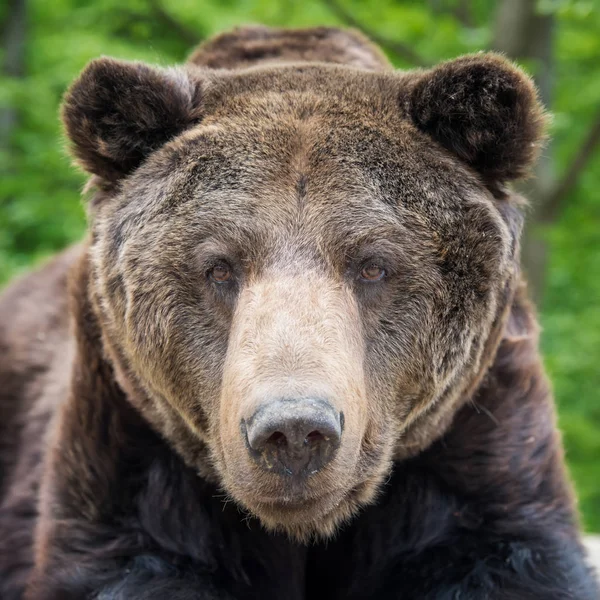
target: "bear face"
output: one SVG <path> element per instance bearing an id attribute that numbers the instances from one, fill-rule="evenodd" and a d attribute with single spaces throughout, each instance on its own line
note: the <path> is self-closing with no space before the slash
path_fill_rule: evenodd
<path id="1" fill-rule="evenodd" d="M 500 57 L 466 57 L 423 73 L 374 72 L 326 64 L 255 67 L 241 71 L 214 71 L 194 66 L 169 71 L 104 59 L 92 63 L 67 95 L 63 114 L 76 157 L 91 174 L 98 190 L 90 204 L 92 288 L 106 352 L 129 399 L 192 467 L 213 480 L 267 526 L 301 538 L 330 534 L 362 505 L 373 500 L 394 459 L 411 455 L 439 437 L 480 379 L 496 347 L 518 277 L 517 255 L 521 218 L 502 185 L 526 172 L 541 138 L 543 118 L 529 79 Z"/>

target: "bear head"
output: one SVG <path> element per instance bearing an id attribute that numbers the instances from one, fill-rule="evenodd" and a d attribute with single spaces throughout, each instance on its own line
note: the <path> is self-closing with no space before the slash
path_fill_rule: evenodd
<path id="1" fill-rule="evenodd" d="M 522 221 L 517 201 L 506 185 L 528 173 L 541 142 L 544 117 L 529 77 L 499 55 L 479 54 L 447 62 L 429 70 L 401 72 L 313 62 L 251 65 L 241 70 L 213 69 L 197 64 L 167 69 L 103 58 L 92 62 L 66 95 L 62 114 L 75 157 L 90 174 L 96 190 L 89 203 L 91 290 L 105 351 L 130 402 L 194 469 L 214 481 L 266 526 L 300 538 L 328 534 L 376 496 L 394 461 L 414 455 L 444 433 L 459 406 L 469 399 L 494 356 L 519 276 L 518 241 Z"/>

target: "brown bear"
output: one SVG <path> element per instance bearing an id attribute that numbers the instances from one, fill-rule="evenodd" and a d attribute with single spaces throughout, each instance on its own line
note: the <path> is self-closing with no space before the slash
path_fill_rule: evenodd
<path id="1" fill-rule="evenodd" d="M 598 599 L 598 590 L 582 549 L 573 497 L 565 470 L 551 395 L 537 348 L 537 325 L 518 266 L 523 202 L 508 185 L 529 172 L 543 138 L 544 115 L 530 79 L 511 63 L 496 54 L 469 55 L 428 70 L 395 72 L 378 49 L 357 33 L 323 28 L 290 32 L 253 26 L 209 40 L 181 67 L 166 69 L 108 59 L 94 60 L 66 94 L 62 115 L 75 157 L 90 175 L 89 238 L 6 291 L 0 302 L 0 595 L 3 600 L 247 599 L 332 600 Z"/>

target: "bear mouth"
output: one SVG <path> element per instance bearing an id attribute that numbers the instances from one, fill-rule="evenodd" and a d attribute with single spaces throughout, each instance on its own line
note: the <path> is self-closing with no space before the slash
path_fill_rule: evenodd
<path id="1" fill-rule="evenodd" d="M 340 488 L 322 495 L 302 500 L 294 499 L 285 500 L 280 497 L 275 498 L 267 497 L 257 498 L 252 507 L 246 504 L 246 508 L 253 516 L 257 518 L 266 529 L 278 533 L 283 533 L 300 543 L 307 543 L 311 541 L 325 540 L 335 535 L 341 525 L 353 518 L 363 505 L 371 502 L 376 493 L 372 481 L 364 481 L 359 484 L 346 490 Z"/>
<path id="2" fill-rule="evenodd" d="M 326 505 L 335 501 L 335 499 L 341 500 L 346 494 L 341 489 L 334 492 L 330 492 L 317 496 L 304 498 L 284 496 L 274 497 L 260 497 L 256 499 L 254 503 L 262 508 L 267 508 L 272 510 L 296 512 L 301 511 L 311 510 L 322 505 Z"/>
<path id="3" fill-rule="evenodd" d="M 279 489 L 262 490 L 260 485 L 252 489 L 239 490 L 229 489 L 233 496 L 252 514 L 268 527 L 280 530 L 286 529 L 290 526 L 296 529 L 309 522 L 311 528 L 319 528 L 319 523 L 333 519 L 334 514 L 339 510 L 341 505 L 352 503 L 352 499 L 360 486 L 344 485 L 331 486 L 324 483 L 320 485 L 307 485 L 307 481 L 286 482 L 279 480 Z"/>
<path id="4" fill-rule="evenodd" d="M 331 534 L 331 522 L 338 522 L 339 506 L 345 503 L 347 495 L 339 491 L 335 493 L 329 493 L 316 498 L 286 501 L 281 499 L 265 499 L 256 501 L 250 511 L 268 529 L 276 531 L 286 531 L 290 536 L 300 539 L 317 535 L 326 536 Z"/>

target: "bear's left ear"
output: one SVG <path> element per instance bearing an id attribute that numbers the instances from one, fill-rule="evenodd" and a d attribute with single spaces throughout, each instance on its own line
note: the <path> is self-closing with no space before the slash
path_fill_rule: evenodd
<path id="1" fill-rule="evenodd" d="M 527 175 L 541 148 L 544 137 L 545 115 L 533 83 L 526 74 L 503 57 L 493 54 L 477 54 L 463 57 L 443 64 L 418 76 L 408 97 L 408 109 L 410 116 L 418 128 L 429 135 L 479 172 L 490 182 L 503 182 L 520 178 Z"/>
<path id="2" fill-rule="evenodd" d="M 96 176 L 105 183 L 112 184 L 132 171 L 152 152 L 200 120 L 202 109 L 202 92 L 200 82 L 193 80 L 184 69 L 160 69 L 141 64 L 102 58 L 91 62 L 66 94 L 63 105 L 62 114 L 68 136 L 72 143 L 73 154 L 86 171 Z"/>

